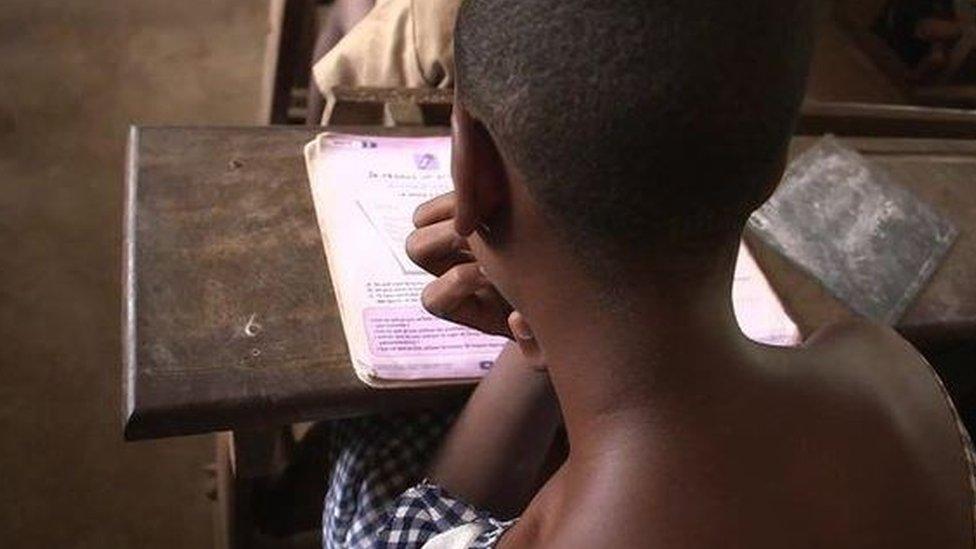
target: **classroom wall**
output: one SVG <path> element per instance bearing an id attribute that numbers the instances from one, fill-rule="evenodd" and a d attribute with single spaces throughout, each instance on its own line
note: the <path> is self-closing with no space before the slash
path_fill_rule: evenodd
<path id="1" fill-rule="evenodd" d="M 212 531 L 204 465 L 211 460 L 212 440 L 209 436 L 130 444 L 122 443 L 120 428 L 119 259 L 123 148 L 128 123 L 254 123 L 258 108 L 267 13 L 267 0 L 5 0 L 0 11 L 0 543 L 3 547 L 142 548 L 210 547 Z"/>

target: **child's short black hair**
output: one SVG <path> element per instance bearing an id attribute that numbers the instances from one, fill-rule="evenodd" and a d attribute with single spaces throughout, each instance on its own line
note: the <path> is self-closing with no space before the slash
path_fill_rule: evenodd
<path id="1" fill-rule="evenodd" d="M 779 168 L 804 91 L 811 43 L 812 7 L 803 0 L 468 0 L 460 8 L 454 37 L 459 96 L 471 113 L 488 127 L 503 154 L 524 177 L 534 198 L 589 263 L 611 264 L 674 244 L 676 250 L 720 232 L 740 229 L 748 213 L 759 204 Z"/>

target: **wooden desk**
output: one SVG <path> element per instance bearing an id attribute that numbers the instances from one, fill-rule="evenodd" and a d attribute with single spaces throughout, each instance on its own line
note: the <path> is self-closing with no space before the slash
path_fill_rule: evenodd
<path id="1" fill-rule="evenodd" d="M 302 146 L 321 130 L 317 128 L 274 127 L 270 128 L 133 128 L 130 135 L 126 181 L 124 260 L 124 427 L 127 440 L 243 428 L 266 428 L 306 420 L 341 417 L 388 409 L 418 407 L 462 398 L 466 390 L 457 388 L 386 392 L 369 389 L 356 378 L 349 361 L 329 279 L 302 158 Z M 443 133 L 444 129 L 379 130 L 402 134 Z"/>
<path id="2" fill-rule="evenodd" d="M 124 291 L 125 435 L 128 440 L 222 430 L 267 428 L 296 422 L 455 402 L 465 395 L 466 388 L 389 391 L 372 390 L 358 381 L 349 365 L 307 183 L 300 147 L 322 128 L 267 127 L 263 128 L 134 128 L 130 136 L 126 188 Z M 962 232 L 945 263 L 898 326 L 907 336 L 922 345 L 976 337 L 976 192 L 976 141 L 953 140 L 846 139 L 874 161 L 889 169 L 897 180 L 950 217 Z M 758 246 L 757 258 L 805 331 L 846 315 L 845 308 L 773 253 Z M 372 129 L 392 133 L 443 133 L 445 129 Z M 812 143 L 814 138 L 798 137 L 793 146 L 798 150 Z"/>

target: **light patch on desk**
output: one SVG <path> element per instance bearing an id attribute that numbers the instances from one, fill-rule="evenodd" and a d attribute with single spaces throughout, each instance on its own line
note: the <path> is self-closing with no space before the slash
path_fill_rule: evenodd
<path id="1" fill-rule="evenodd" d="M 257 322 L 257 313 L 252 313 L 243 328 L 243 332 L 245 336 L 253 338 L 257 336 L 261 332 L 263 328 L 262 324 Z"/>

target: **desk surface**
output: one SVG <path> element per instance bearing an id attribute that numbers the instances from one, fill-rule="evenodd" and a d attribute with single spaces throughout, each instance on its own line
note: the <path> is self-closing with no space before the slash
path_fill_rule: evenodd
<path id="1" fill-rule="evenodd" d="M 328 276 L 300 148 L 322 128 L 265 127 L 261 128 L 134 128 L 130 136 L 126 179 L 123 325 L 125 402 L 123 419 L 126 438 L 137 439 L 229 429 L 246 429 L 454 402 L 464 397 L 469 387 L 397 391 L 369 389 L 356 378 L 349 361 Z M 893 173 L 894 178 L 955 221 L 962 233 L 947 259 L 898 326 L 905 334 L 919 342 L 972 337 L 976 332 L 976 239 L 976 141 L 874 139 L 844 139 Z M 762 266 L 805 332 L 847 315 L 845 308 L 771 251 L 751 242 Z M 795 151 L 813 143 L 813 138 L 796 138 Z M 381 130 L 399 133 L 437 133 L 445 130 Z"/>

